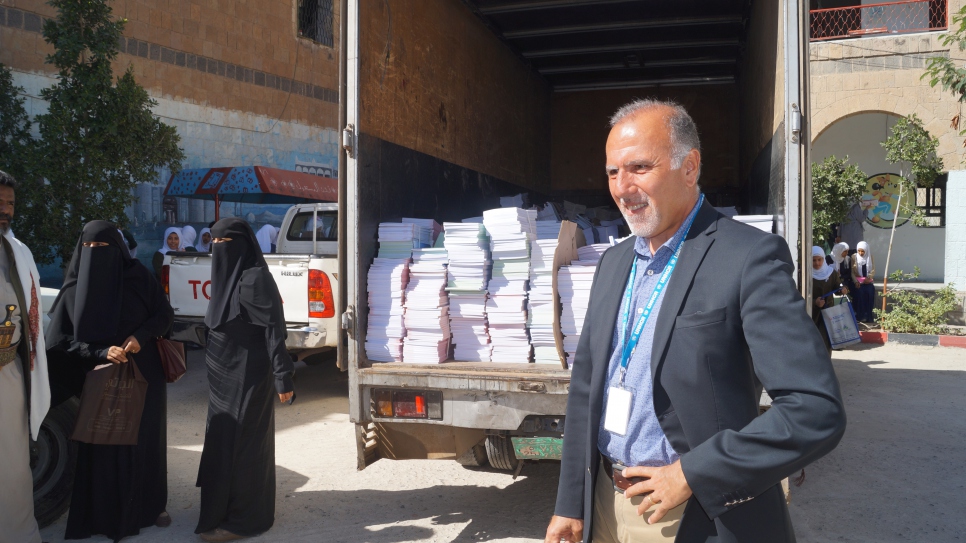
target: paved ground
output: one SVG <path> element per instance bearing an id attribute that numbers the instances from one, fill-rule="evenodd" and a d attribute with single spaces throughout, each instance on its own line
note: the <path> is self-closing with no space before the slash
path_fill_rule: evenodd
<path id="1" fill-rule="evenodd" d="M 962 448 L 966 431 L 966 350 L 910 347 L 890 344 L 836 354 L 836 366 L 846 399 L 850 425 L 840 448 L 808 469 L 805 486 L 793 489 L 791 512 L 800 542 L 938 542 L 966 540 L 966 465 Z M 297 382 L 299 401 L 295 406 L 277 408 L 277 462 L 278 484 L 276 525 L 269 533 L 251 541 L 335 541 L 379 543 L 473 541 L 540 541 L 553 506 L 557 480 L 557 464 L 528 465 L 516 482 L 506 473 L 465 469 L 450 461 L 380 461 L 362 472 L 356 472 L 353 430 L 347 415 L 347 381 L 329 368 L 300 368 Z M 161 542 L 198 541 L 193 532 L 198 513 L 198 494 L 194 484 L 203 437 L 207 390 L 196 351 L 185 379 L 169 387 L 169 510 L 175 522 L 167 529 L 150 528 L 129 541 Z M 66 518 L 42 531 L 46 542 L 61 542 Z"/>

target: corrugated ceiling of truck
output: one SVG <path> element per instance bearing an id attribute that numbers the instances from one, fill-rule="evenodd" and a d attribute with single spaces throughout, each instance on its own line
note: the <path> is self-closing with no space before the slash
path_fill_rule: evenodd
<path id="1" fill-rule="evenodd" d="M 668 84 L 732 83 L 735 79 L 751 0 L 463 0 L 484 22 L 558 91 L 610 88 L 629 88 Z"/>

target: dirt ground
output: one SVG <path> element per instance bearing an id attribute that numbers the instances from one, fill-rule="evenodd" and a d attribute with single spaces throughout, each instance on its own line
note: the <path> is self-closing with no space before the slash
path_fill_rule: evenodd
<path id="1" fill-rule="evenodd" d="M 806 484 L 792 490 L 791 514 L 800 542 L 938 542 L 966 540 L 966 466 L 962 449 L 966 432 L 966 351 L 959 349 L 910 347 L 890 344 L 835 353 L 835 364 L 845 399 L 850 426 L 839 448 L 807 469 Z M 486 469 L 466 469 L 451 461 L 379 461 L 362 472 L 356 472 L 353 426 L 347 422 L 347 378 L 330 367 L 300 367 L 297 377 L 298 402 L 291 407 L 277 407 L 276 455 L 278 480 L 276 520 L 273 530 L 251 541 L 332 541 L 386 543 L 419 542 L 541 541 L 556 495 L 557 463 L 527 465 L 516 482 L 510 474 Z M 194 485 L 203 440 L 207 393 L 201 352 L 191 352 L 188 375 L 168 389 L 168 432 L 169 508 L 174 523 L 167 529 L 151 528 L 126 541 L 163 542 L 200 541 L 193 533 L 198 516 L 198 491 Z M 62 542 L 66 516 L 42 531 L 46 542 Z"/>

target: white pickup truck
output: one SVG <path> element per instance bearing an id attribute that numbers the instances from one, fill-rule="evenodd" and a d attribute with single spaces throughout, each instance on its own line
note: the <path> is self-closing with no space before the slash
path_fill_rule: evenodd
<path id="1" fill-rule="evenodd" d="M 286 343 L 288 350 L 301 360 L 310 355 L 331 350 L 337 345 L 339 320 L 337 314 L 338 278 L 338 204 L 333 203 L 298 204 L 289 209 L 283 220 L 274 253 L 264 255 L 281 294 L 288 333 Z M 172 339 L 204 345 L 206 337 L 204 319 L 210 296 L 211 254 L 192 252 L 169 252 L 165 257 L 162 273 L 162 282 L 175 313 Z"/>

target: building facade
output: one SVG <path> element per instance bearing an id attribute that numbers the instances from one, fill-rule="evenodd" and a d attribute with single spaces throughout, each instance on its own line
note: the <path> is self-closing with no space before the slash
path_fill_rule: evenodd
<path id="1" fill-rule="evenodd" d="M 337 177 L 338 129 L 339 12 L 335 0 L 115 0 L 110 3 L 115 17 L 127 20 L 114 72 L 119 75 L 132 66 L 137 80 L 157 103 L 155 114 L 178 131 L 186 157 L 184 168 L 263 166 Z M 15 84 L 25 89 L 27 111 L 32 116 L 47 110 L 39 91 L 55 83 L 55 70 L 43 60 L 53 49 L 42 38 L 43 19 L 57 15 L 44 0 L 0 0 L 0 62 L 12 68 Z M 128 215 L 139 243 L 139 257 L 148 259 L 160 245 L 160 237 L 166 225 L 191 223 L 198 230 L 215 218 L 214 202 L 163 198 L 162 193 L 171 173 L 161 171 L 156 182 L 137 186 Z M 244 216 L 274 222 L 282 209 L 225 203 L 221 210 L 222 216 Z"/>
<path id="2" fill-rule="evenodd" d="M 964 0 L 929 0 L 886 3 L 830 0 L 812 2 L 810 57 L 812 162 L 819 163 L 828 156 L 847 157 L 870 177 L 868 189 L 859 205 L 863 236 L 875 253 L 879 281 L 883 276 L 891 224 L 889 212 L 881 213 L 880 199 L 885 201 L 892 174 L 899 174 L 901 166 L 887 162 L 882 144 L 899 118 L 916 114 L 929 132 L 940 140 L 938 152 L 946 171 L 963 170 L 964 138 L 959 134 L 962 105 L 951 92 L 931 87 L 923 75 L 929 59 L 938 56 L 953 58 L 959 65 L 966 61 L 966 52 L 943 46 L 939 38 L 951 21 L 951 17 L 966 4 Z M 966 234 L 957 230 L 965 220 L 951 214 L 960 213 L 959 207 L 947 207 L 950 183 L 961 183 L 958 177 L 941 176 L 934 189 L 917 189 L 914 194 L 918 205 L 926 211 L 931 226 L 918 227 L 909 222 L 897 225 L 889 271 L 922 269 L 921 281 L 937 283 L 955 281 L 957 277 L 946 277 L 947 258 L 959 259 L 966 247 L 950 246 Z M 966 284 L 958 284 L 959 290 L 966 290 Z"/>

